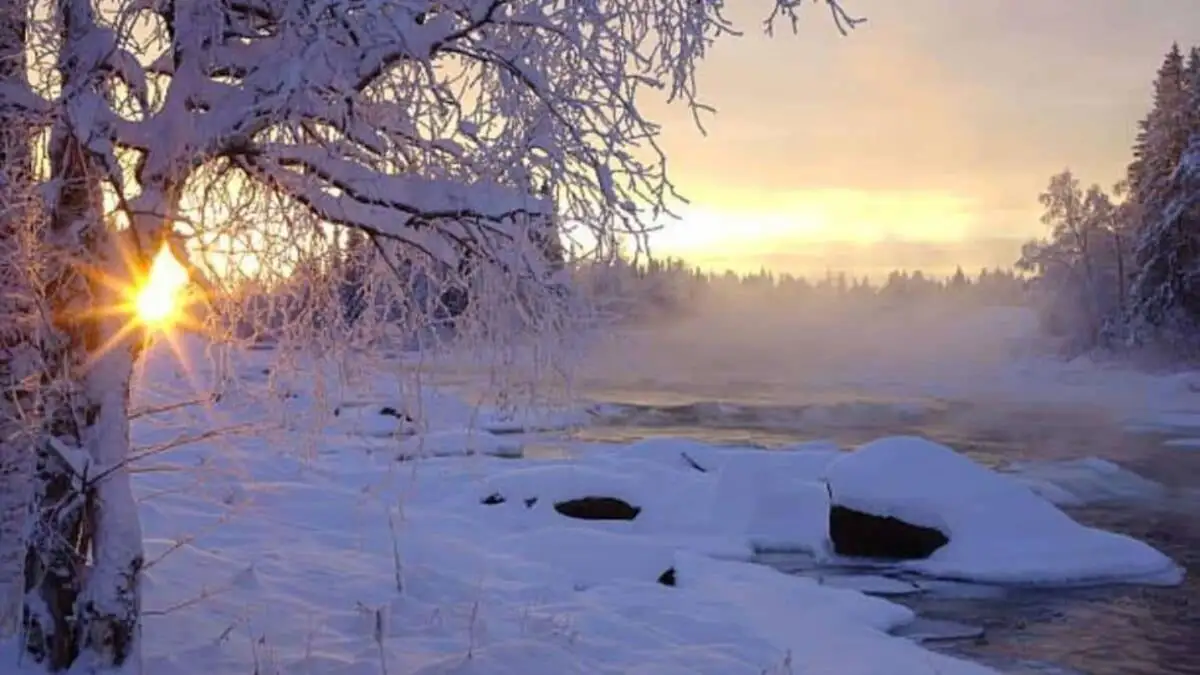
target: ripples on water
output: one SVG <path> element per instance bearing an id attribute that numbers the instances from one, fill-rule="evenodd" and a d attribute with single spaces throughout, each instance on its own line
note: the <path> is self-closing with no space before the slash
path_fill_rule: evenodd
<path id="1" fill-rule="evenodd" d="M 743 405 L 642 400 L 638 403 L 610 406 L 605 423 L 581 432 L 589 441 L 630 441 L 653 436 L 684 436 L 715 443 L 773 447 L 823 437 L 849 447 L 883 435 L 917 434 L 948 444 L 989 466 L 1001 466 L 1014 461 L 1052 461 L 1100 457 L 1165 486 L 1165 494 L 1151 500 L 1125 499 L 1065 509 L 1084 524 L 1133 536 L 1154 545 L 1185 567 L 1188 576 L 1180 588 L 1116 586 L 1067 590 L 1004 590 L 981 597 L 977 594 L 929 592 L 894 598 L 915 608 L 921 616 L 983 627 L 983 638 L 939 643 L 934 647 L 987 663 L 1009 673 L 1082 673 L 1090 675 L 1200 675 L 1200 451 L 1163 448 L 1164 435 L 1132 435 L 1095 410 L 928 402 L 899 405 L 882 401 L 823 402 L 801 406 Z M 787 557 L 774 560 L 786 568 Z"/>

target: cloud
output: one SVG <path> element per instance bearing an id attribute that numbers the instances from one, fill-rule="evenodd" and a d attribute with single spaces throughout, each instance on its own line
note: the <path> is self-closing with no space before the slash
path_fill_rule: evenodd
<path id="1" fill-rule="evenodd" d="M 651 105 L 651 114 L 667 124 L 666 145 L 679 186 L 700 208 L 752 211 L 796 201 L 796 195 L 840 190 L 867 193 L 949 194 L 969 205 L 972 237 L 1023 236 L 1039 233 L 1036 197 L 1050 175 L 1069 165 L 1085 180 L 1109 184 L 1121 176 L 1138 119 L 1149 102 L 1150 79 L 1170 41 L 1194 42 L 1200 22 L 1200 1 L 1158 0 L 1152 5 L 1121 0 L 922 0 L 845 0 L 848 9 L 869 16 L 869 23 L 847 38 L 838 37 L 822 11 L 807 11 L 800 36 L 781 35 L 772 40 L 755 34 L 763 3 L 738 3 L 732 15 L 748 32 L 744 38 L 719 44 L 700 74 L 708 102 L 720 109 L 705 138 L 695 131 L 687 111 Z M 857 227 L 848 220 L 837 227 Z"/>

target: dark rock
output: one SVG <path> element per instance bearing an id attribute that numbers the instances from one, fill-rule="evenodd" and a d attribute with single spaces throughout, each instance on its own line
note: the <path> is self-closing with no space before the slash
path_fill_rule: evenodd
<path id="1" fill-rule="evenodd" d="M 676 587 L 676 570 L 672 567 L 663 572 L 656 581 L 660 584 L 671 587 Z"/>
<path id="2" fill-rule="evenodd" d="M 395 407 L 385 406 L 378 411 L 380 415 L 393 417 L 412 424 L 413 420 L 407 413 L 400 412 Z"/>
<path id="3" fill-rule="evenodd" d="M 642 509 L 617 498 L 588 496 L 582 498 L 555 503 L 554 507 L 557 512 L 568 517 L 585 520 L 634 520 Z"/>
<path id="4" fill-rule="evenodd" d="M 829 521 L 830 536 L 836 553 L 841 556 L 901 560 L 924 559 L 949 542 L 948 537 L 938 529 L 915 525 L 896 518 L 873 515 L 835 504 L 830 508 Z"/>
<path id="5" fill-rule="evenodd" d="M 486 505 L 497 505 L 506 503 L 507 499 L 502 495 L 498 493 L 493 493 L 481 499 L 480 503 Z M 527 508 L 531 508 L 537 503 L 538 499 L 537 497 L 532 497 L 522 500 Z"/>

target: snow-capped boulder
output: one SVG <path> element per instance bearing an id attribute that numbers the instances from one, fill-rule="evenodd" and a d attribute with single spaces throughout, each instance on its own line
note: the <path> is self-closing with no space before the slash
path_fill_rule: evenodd
<path id="1" fill-rule="evenodd" d="M 553 507 L 558 513 L 567 517 L 584 520 L 634 520 L 641 511 L 641 507 L 635 506 L 624 500 L 614 497 L 592 496 L 584 497 L 556 502 Z"/>
<path id="2" fill-rule="evenodd" d="M 1149 545 L 1126 536 L 1083 526 L 1013 477 L 998 473 L 945 446 L 918 437 L 895 437 L 876 440 L 830 463 L 825 474 L 833 506 L 841 507 L 836 524 L 831 508 L 831 538 L 846 541 L 851 533 L 858 534 L 850 550 L 862 556 L 864 551 L 891 558 L 910 558 L 900 564 L 905 569 L 935 576 L 993 583 L 1044 584 L 1126 581 L 1174 584 L 1182 579 L 1181 569 L 1169 558 Z M 881 541 L 893 544 L 886 552 Z"/>
<path id="3" fill-rule="evenodd" d="M 829 533 L 835 554 L 842 556 L 899 560 L 922 559 L 927 558 L 950 541 L 945 533 L 936 528 L 917 525 L 892 516 L 881 516 L 839 505 L 834 503 L 829 510 Z"/>

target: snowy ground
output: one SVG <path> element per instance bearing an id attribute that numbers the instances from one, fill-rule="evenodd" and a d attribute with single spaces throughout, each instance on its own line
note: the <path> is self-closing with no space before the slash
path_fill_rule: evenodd
<path id="1" fill-rule="evenodd" d="M 801 550 L 834 563 L 828 542 L 829 498 L 944 529 L 953 542 L 909 571 L 972 582 L 1063 584 L 1125 581 L 1172 584 L 1181 578 L 1175 563 L 1139 541 L 1078 526 L 1051 503 L 1069 503 L 1079 470 L 1011 477 L 993 473 L 936 444 L 913 438 L 882 439 L 848 454 L 822 443 L 779 451 L 718 447 L 681 439 L 658 439 L 625 446 L 557 442 L 546 430 L 587 421 L 581 411 L 548 411 L 515 419 L 428 387 L 398 391 L 395 375 L 377 372 L 352 390 L 329 386 L 302 367 L 290 381 L 272 376 L 271 352 L 241 355 L 242 388 L 227 393 L 216 406 L 195 406 L 138 419 L 134 441 L 146 450 L 217 427 L 232 433 L 148 456 L 137 477 L 149 563 L 146 581 L 146 673 L 240 673 L 325 675 L 470 673 L 476 675 L 597 673 L 664 675 L 985 673 L 988 669 L 928 651 L 911 640 L 889 634 L 913 620 L 912 611 L 881 598 L 781 572 L 749 561 L 756 548 Z M 200 358 L 184 370 L 161 348 L 149 358 L 139 406 L 163 405 L 205 392 L 210 373 Z M 590 496 L 618 497 L 643 509 L 629 522 L 575 520 L 556 512 L 555 502 Z M 540 457 L 519 458 L 525 445 L 544 449 Z M 657 582 L 673 569 L 674 587 Z"/>

